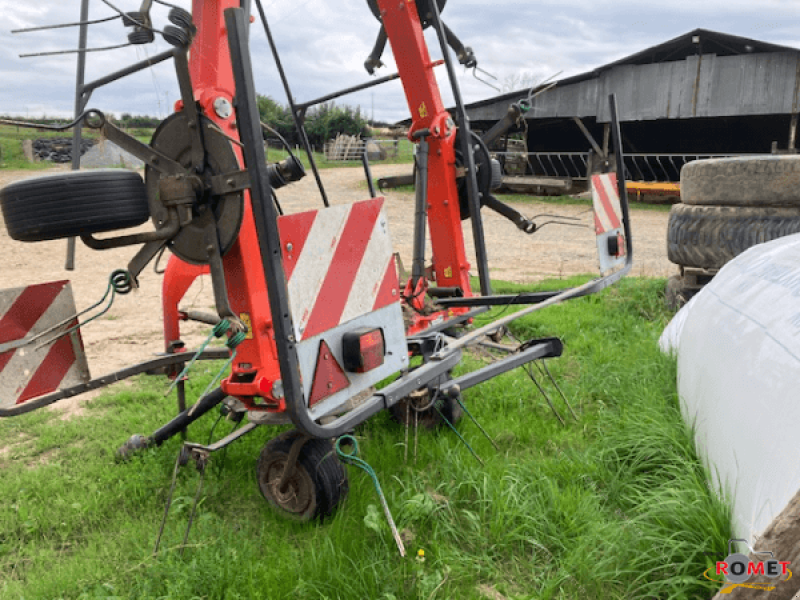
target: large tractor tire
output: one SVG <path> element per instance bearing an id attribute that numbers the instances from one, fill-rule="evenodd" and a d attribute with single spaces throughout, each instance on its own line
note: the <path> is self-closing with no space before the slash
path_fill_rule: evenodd
<path id="1" fill-rule="evenodd" d="M 705 206 L 690 206 L 683 203 L 672 206 L 668 222 L 667 249 L 668 260 L 679 265 L 707 269 L 721 268 L 725 263 L 752 246 L 784 236 L 800 232 L 800 208 Z"/>
<path id="2" fill-rule="evenodd" d="M 752 207 L 760 206 L 779 207 L 800 207 L 800 156 L 781 155 L 783 156 L 756 156 L 723 158 L 691 161 L 682 168 L 680 176 L 681 200 L 684 204 L 699 206 L 729 206 Z"/>
<path id="3" fill-rule="evenodd" d="M 118 169 L 101 169 L 90 171 L 74 171 L 42 176 L 15 182 L 0 190 L 0 206 L 9 236 L 18 241 L 30 242 L 57 239 L 129 228 L 141 225 L 150 218 L 146 189 L 142 178 L 135 172 Z"/>

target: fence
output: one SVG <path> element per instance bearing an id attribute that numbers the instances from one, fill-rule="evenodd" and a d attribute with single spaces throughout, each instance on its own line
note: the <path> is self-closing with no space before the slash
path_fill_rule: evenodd
<path id="1" fill-rule="evenodd" d="M 339 134 L 336 138 L 325 143 L 324 152 L 326 160 L 335 161 L 345 161 L 360 160 L 366 150 L 370 161 L 378 161 L 397 158 L 401 152 L 402 141 L 397 139 L 378 140 L 374 139 L 363 139 L 353 136 L 348 136 Z"/>
<path id="2" fill-rule="evenodd" d="M 589 159 L 589 152 L 538 152 L 530 153 L 508 152 L 495 152 L 494 154 L 504 167 L 504 175 L 530 175 L 542 177 L 565 178 L 576 180 L 586 179 Z M 733 153 L 659 154 L 635 153 L 625 155 L 625 179 L 631 181 L 654 182 L 678 182 L 680 178 L 680 169 L 693 160 L 743 155 Z"/>

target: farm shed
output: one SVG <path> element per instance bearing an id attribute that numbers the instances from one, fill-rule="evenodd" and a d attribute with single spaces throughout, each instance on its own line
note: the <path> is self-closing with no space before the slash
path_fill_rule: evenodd
<path id="1" fill-rule="evenodd" d="M 557 81 L 555 87 L 533 98 L 525 117 L 527 124 L 526 142 L 529 158 L 528 174 L 557 178 L 573 178 L 577 184 L 586 177 L 588 148 L 603 152 L 607 147 L 609 120 L 608 94 L 616 93 L 626 151 L 632 155 L 626 160 L 628 179 L 643 181 L 677 181 L 681 164 L 694 158 L 749 153 L 771 153 L 774 147 L 783 150 L 795 148 L 800 86 L 800 51 L 794 48 L 697 28 L 685 34 L 589 72 Z M 506 114 L 509 104 L 526 98 L 527 92 L 512 92 L 466 106 L 474 129 L 486 129 Z"/>

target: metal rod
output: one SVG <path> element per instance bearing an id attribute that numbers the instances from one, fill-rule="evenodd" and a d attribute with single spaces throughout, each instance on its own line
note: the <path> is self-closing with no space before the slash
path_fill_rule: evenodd
<path id="1" fill-rule="evenodd" d="M 376 197 L 376 192 L 373 181 L 366 146 L 365 147 L 362 156 L 362 162 L 364 167 L 367 184 L 371 199 Z"/>
<path id="2" fill-rule="evenodd" d="M 573 120 L 590 143 L 595 152 L 602 157 L 604 156 L 603 150 L 596 141 L 579 117 L 572 117 Z"/>
<path id="3" fill-rule="evenodd" d="M 435 1 L 430 3 L 430 7 L 441 50 L 444 58 L 455 102 L 458 121 L 461 132 L 460 140 L 463 157 L 467 171 L 466 176 L 469 202 L 468 203 L 480 283 L 481 294 L 487 296 L 492 294 L 487 254 L 480 208 L 480 200 L 477 179 L 476 167 L 472 150 L 471 130 L 448 46 L 447 39 L 438 5 Z"/>
<path id="4" fill-rule="evenodd" d="M 14 34 L 56 29 L 77 26 L 84 26 L 106 22 L 120 18 L 119 14 L 113 16 L 92 20 L 87 20 L 81 19 L 80 22 L 41 26 L 21 29 L 11 30 L 10 33 Z"/>
<path id="5" fill-rule="evenodd" d="M 612 134 L 614 151 L 617 159 L 617 182 L 624 225 L 626 246 L 626 265 L 632 265 L 633 257 L 633 251 L 632 234 L 630 230 L 630 219 L 624 173 L 624 156 L 622 146 L 622 139 L 615 94 L 609 95 L 609 102 L 611 117 Z"/>
<path id="6" fill-rule="evenodd" d="M 525 365 L 524 369 L 527 373 L 545 399 L 554 414 L 562 425 L 566 427 L 566 422 L 560 415 L 557 411 L 552 401 L 546 393 L 534 375 L 529 365 Z"/>
<path id="7" fill-rule="evenodd" d="M 415 168 L 417 172 L 415 191 L 415 206 L 413 252 L 411 279 L 412 294 L 416 291 L 416 287 L 419 280 L 424 277 L 424 270 L 427 215 L 428 162 L 429 146 L 425 134 L 419 136 L 418 150 L 415 159 Z"/>
<path id="8" fill-rule="evenodd" d="M 155 432 L 150 437 L 148 441 L 151 444 L 160 445 L 165 441 L 185 429 L 190 424 L 222 402 L 227 395 L 219 388 L 217 388 L 201 398 L 190 408 L 182 412 Z"/>
<path id="9" fill-rule="evenodd" d="M 167 519 L 172 502 L 173 496 L 177 481 L 177 474 L 180 466 L 182 449 L 178 453 L 174 466 L 173 475 L 170 488 L 165 506 L 164 516 L 163 516 L 161 525 L 158 533 L 153 552 L 153 556 L 157 554 L 160 546 L 160 542 L 164 531 Z"/>
<path id="10" fill-rule="evenodd" d="M 278 51 L 271 33 L 263 6 L 261 0 L 255 0 L 266 36 L 287 97 L 287 101 L 291 111 L 293 120 L 306 152 L 319 190 L 325 207 L 329 207 L 329 202 L 304 128 L 298 116 L 298 110 L 294 102 L 290 87 L 282 65 Z"/>
<path id="11" fill-rule="evenodd" d="M 82 52 L 78 54 L 77 64 L 74 109 L 74 119 L 78 120 L 83 112 L 88 101 L 88 97 L 84 97 L 84 90 L 86 54 Z M 88 34 L 89 0 L 82 0 L 81 5 L 79 37 L 79 48 L 86 48 Z M 72 170 L 78 170 L 80 166 L 80 148 L 82 136 L 82 123 L 73 129 L 72 144 Z M 75 269 L 76 237 L 70 237 L 67 241 L 67 249 L 65 269 L 71 271 Z"/>
<path id="12" fill-rule="evenodd" d="M 296 104 L 296 109 L 302 111 L 312 107 L 340 97 L 346 95 L 360 91 L 391 81 L 398 79 L 400 76 L 398 72 L 390 75 L 385 76 L 335 92 L 326 95 L 313 100 L 298 104 Z M 434 67 L 445 63 L 439 60 L 432 63 Z"/>
<path id="13" fill-rule="evenodd" d="M 152 57 L 146 59 L 88 83 L 83 86 L 83 93 L 91 92 L 100 87 L 118 80 L 124 77 L 149 67 L 153 66 L 173 57 L 175 50 L 168 50 Z M 85 56 L 82 53 L 78 56 Z"/>

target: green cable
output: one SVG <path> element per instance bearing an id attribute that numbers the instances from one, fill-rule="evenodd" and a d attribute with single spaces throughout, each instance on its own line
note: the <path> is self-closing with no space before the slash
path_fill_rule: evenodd
<path id="1" fill-rule="evenodd" d="M 167 396 L 177 384 L 186 374 L 190 368 L 203 352 L 207 346 L 211 341 L 213 337 L 221 337 L 230 329 L 231 325 L 229 321 L 223 318 L 212 330 L 209 335 L 189 362 L 174 380 L 164 395 Z"/>
<path id="2" fill-rule="evenodd" d="M 35 349 L 38 349 L 66 336 L 102 316 L 109 311 L 112 305 L 116 294 L 128 294 L 133 288 L 133 281 L 132 277 L 128 271 L 124 269 L 116 269 L 110 276 L 107 288 L 103 296 L 99 301 L 68 319 L 51 328 L 46 331 L 51 331 L 74 319 L 78 318 L 101 305 L 108 299 L 107 305 L 98 313 L 82 322 L 79 322 L 65 331 L 37 345 Z M 38 337 L 47 332 L 42 332 Z"/>
<path id="3" fill-rule="evenodd" d="M 230 337 L 226 344 L 227 347 L 232 350 L 232 354 L 208 385 L 204 391 L 200 396 L 200 398 L 204 397 L 216 384 L 223 374 L 232 363 L 236 356 L 236 349 L 238 345 L 246 339 L 247 335 L 246 333 L 240 331 Z"/>
<path id="4" fill-rule="evenodd" d="M 369 475 L 372 480 L 378 495 L 391 530 L 401 555 L 405 557 L 405 549 L 390 511 L 377 476 L 371 466 L 365 461 L 358 457 L 358 444 L 356 439 L 351 435 L 347 434 L 340 437 L 336 440 L 335 447 L 337 455 L 342 462 L 361 468 Z M 352 446 L 350 453 L 342 448 L 342 443 Z"/>

